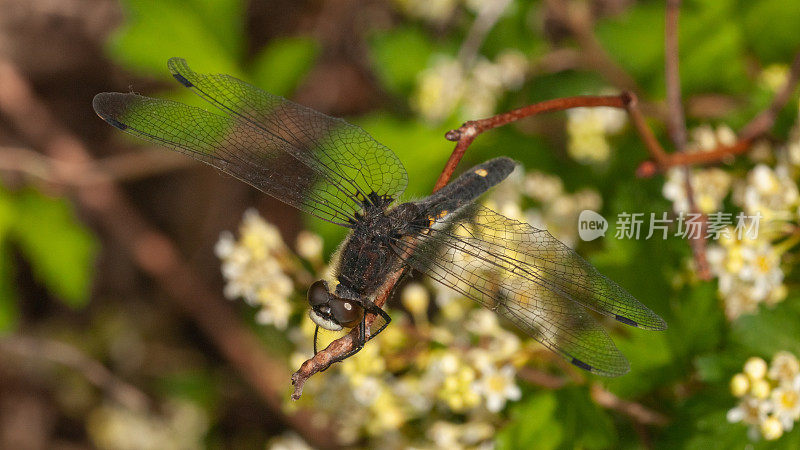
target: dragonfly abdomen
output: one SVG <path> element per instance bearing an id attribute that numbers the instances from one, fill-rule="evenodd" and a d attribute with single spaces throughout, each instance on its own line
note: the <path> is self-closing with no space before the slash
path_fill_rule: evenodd
<path id="1" fill-rule="evenodd" d="M 415 202 L 430 219 L 434 221 L 445 216 L 470 203 L 486 191 L 506 178 L 513 170 L 516 164 L 512 159 L 504 157 L 498 157 L 476 166 L 463 173 L 455 180 L 425 199 Z"/>

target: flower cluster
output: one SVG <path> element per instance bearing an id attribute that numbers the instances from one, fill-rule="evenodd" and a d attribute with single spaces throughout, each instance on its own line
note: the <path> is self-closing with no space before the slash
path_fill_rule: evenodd
<path id="1" fill-rule="evenodd" d="M 567 110 L 567 125 L 568 143 L 567 150 L 569 155 L 577 161 L 587 163 L 602 163 L 609 160 L 611 150 L 607 136 L 617 134 L 623 129 L 627 119 L 627 113 L 622 109 L 607 107 L 595 107 L 593 108 L 576 108 Z"/>
<path id="2" fill-rule="evenodd" d="M 412 100 L 412 105 L 424 119 L 430 122 L 441 122 L 457 112 L 459 117 L 466 119 L 482 118 L 494 114 L 498 99 L 505 91 L 518 89 L 522 84 L 528 69 L 528 62 L 525 56 L 517 51 L 507 51 L 497 56 L 493 62 L 481 57 L 467 69 L 461 61 L 449 56 L 441 55 L 436 58 L 432 66 L 420 73 L 416 90 Z"/>
<path id="3" fill-rule="evenodd" d="M 758 439 L 759 435 L 768 440 L 778 439 L 786 432 L 791 431 L 796 421 L 800 420 L 800 363 L 795 355 L 789 352 L 783 351 L 774 355 L 770 366 L 762 358 L 752 357 L 745 363 L 743 372 L 735 375 L 731 380 L 731 392 L 740 399 L 739 404 L 728 412 L 727 417 L 728 421 L 734 423 L 741 422 L 749 426 L 748 434 L 753 440 Z"/>
<path id="4" fill-rule="evenodd" d="M 717 168 L 691 168 L 689 172 L 694 201 L 699 212 L 707 214 L 720 211 L 723 201 L 729 194 L 733 178 L 724 170 Z M 736 141 L 736 135 L 729 127 L 723 126 L 719 127 L 715 130 L 707 126 L 701 126 L 691 131 L 692 140 L 687 144 L 686 152 L 701 152 L 710 151 L 721 145 L 733 145 Z M 669 170 L 666 175 L 666 180 L 662 192 L 665 198 L 673 202 L 673 210 L 677 213 L 691 213 L 686 184 L 686 170 L 680 166 Z"/>
<path id="5" fill-rule="evenodd" d="M 786 297 L 788 288 L 783 284 L 784 274 L 780 266 L 781 255 L 777 247 L 762 239 L 739 239 L 731 232 L 729 237 L 724 237 L 716 244 L 709 247 L 707 254 L 712 271 L 718 278 L 718 292 L 724 300 L 726 316 L 732 320 L 743 314 L 755 313 L 759 304 L 773 305 Z"/>
<path id="6" fill-rule="evenodd" d="M 708 258 L 712 271 L 719 281 L 718 292 L 724 303 L 727 317 L 732 320 L 743 314 L 755 314 L 760 304 L 773 305 L 786 297 L 787 289 L 784 283 L 784 272 L 781 266 L 783 253 L 798 242 L 797 226 L 800 197 L 797 182 L 800 175 L 800 129 L 796 126 L 789 144 L 775 148 L 763 142 L 757 144 L 751 153 L 751 158 L 757 163 L 748 171 L 739 173 L 719 168 L 690 168 L 689 173 L 695 204 L 701 213 L 712 214 L 724 211 L 726 199 L 730 197 L 732 205 L 747 217 L 758 217 L 758 224 L 744 237 L 732 232 L 722 233 L 723 238 L 708 247 Z M 729 128 L 702 126 L 692 131 L 692 139 L 687 151 L 700 152 L 734 144 L 737 138 Z M 686 183 L 686 171 L 683 167 L 669 170 L 663 189 L 664 196 L 673 202 L 673 209 L 680 214 L 690 212 Z"/>
<path id="7" fill-rule="evenodd" d="M 226 282 L 224 293 L 228 299 L 242 298 L 249 304 L 260 308 L 257 317 L 258 323 L 271 324 L 280 329 L 286 328 L 292 309 L 289 297 L 295 292 L 293 276 L 303 275 L 303 270 L 297 259 L 288 249 L 275 226 L 263 220 L 256 211 L 251 209 L 246 211 L 239 231 L 240 235 L 238 240 L 229 232 L 222 233 L 215 247 L 215 252 L 222 262 L 222 273 Z M 310 260 L 321 260 L 322 244 L 319 237 L 302 232 L 298 238 L 298 253 Z"/>

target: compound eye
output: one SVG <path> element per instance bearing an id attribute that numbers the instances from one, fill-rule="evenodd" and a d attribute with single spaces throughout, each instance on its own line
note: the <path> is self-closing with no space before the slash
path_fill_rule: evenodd
<path id="1" fill-rule="evenodd" d="M 363 308 L 359 305 L 353 302 L 339 298 L 333 298 L 330 304 L 332 317 L 341 325 L 347 327 L 353 327 L 360 321 L 363 314 Z"/>
<path id="2" fill-rule="evenodd" d="M 321 306 L 327 304 L 330 300 L 330 294 L 328 290 L 328 286 L 326 281 L 322 280 L 318 280 L 311 285 L 308 291 L 307 296 L 310 306 L 314 307 Z"/>

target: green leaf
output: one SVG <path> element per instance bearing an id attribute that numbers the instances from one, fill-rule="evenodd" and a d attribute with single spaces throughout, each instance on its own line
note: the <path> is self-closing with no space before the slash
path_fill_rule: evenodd
<path id="1" fill-rule="evenodd" d="M 796 337 L 800 336 L 800 300 L 796 293 L 774 307 L 760 307 L 757 313 L 740 316 L 732 325 L 731 338 L 752 354 L 769 357 L 780 350 L 790 351 L 800 356 L 800 340 Z"/>
<path id="2" fill-rule="evenodd" d="M 744 40 L 740 26 L 735 22 L 739 12 L 729 0 L 711 2 L 697 2 L 684 8 L 679 22 L 680 32 L 680 61 L 681 83 L 684 94 L 712 90 L 734 92 L 742 90 L 748 86 L 745 64 Z"/>
<path id="3" fill-rule="evenodd" d="M 389 32 L 375 35 L 370 39 L 370 53 L 375 72 L 387 89 L 398 95 L 410 93 L 415 85 L 417 77 L 426 67 L 433 51 L 433 46 L 426 35 L 416 27 L 408 26 L 395 29 Z"/>
<path id="4" fill-rule="evenodd" d="M 718 345 L 721 339 L 725 323 L 725 319 L 716 294 L 716 287 L 714 283 L 701 283 L 677 297 L 673 309 L 674 321 L 667 334 L 672 350 L 677 357 L 690 358 L 695 354 L 710 351 Z"/>
<path id="5" fill-rule="evenodd" d="M 67 200 L 46 197 L 32 190 L 25 190 L 14 195 L 16 215 L 12 231 L 14 239 L 24 255 L 30 262 L 35 276 L 67 304 L 72 307 L 82 307 L 89 301 L 94 259 L 98 245 L 90 231 L 78 221 Z"/>
<path id="6" fill-rule="evenodd" d="M 16 327 L 19 318 L 19 314 L 17 302 L 17 294 L 14 288 L 14 273 L 13 260 L 8 247 L 9 233 L 11 229 L 15 215 L 15 209 L 11 197 L 7 191 L 0 189 L 0 335 L 13 331 Z"/>
<path id="7" fill-rule="evenodd" d="M 142 1 L 125 0 L 124 4 L 127 20 L 110 41 L 109 50 L 114 59 L 131 70 L 167 78 L 166 62 L 170 57 L 179 56 L 186 58 L 200 71 L 212 70 L 219 73 L 226 73 L 241 76 L 237 62 L 243 54 L 243 27 L 244 5 L 241 0 L 149 0 Z"/>
<path id="8" fill-rule="evenodd" d="M 557 448 L 561 443 L 564 435 L 562 425 L 555 416 L 557 401 L 555 394 L 549 391 L 526 396 L 523 400 L 513 405 L 510 409 L 511 422 L 496 435 L 496 442 L 498 450 L 507 449 L 535 448 L 544 450 Z"/>
<path id="9" fill-rule="evenodd" d="M 287 96 L 293 92 L 302 79 L 313 66 L 319 51 L 319 45 L 314 39 L 303 37 L 273 39 L 254 59 L 251 69 L 252 78 L 256 85 L 263 89 L 276 95 Z"/>
<path id="10" fill-rule="evenodd" d="M 647 86 L 652 86 L 656 92 L 664 92 L 659 81 L 663 79 L 664 49 L 664 7 L 662 2 L 638 3 L 621 15 L 599 22 L 596 28 L 596 34 L 611 57 L 636 78 L 642 82 L 649 82 Z"/>
<path id="11" fill-rule="evenodd" d="M 762 0 L 757 2 L 741 1 L 740 15 L 744 9 L 742 29 L 745 35 L 745 40 L 764 63 L 779 62 L 789 64 L 800 44 L 800 35 L 798 27 L 800 23 L 800 2 L 780 0 Z"/>
<path id="12" fill-rule="evenodd" d="M 565 440 L 570 441 L 569 448 L 603 449 L 615 447 L 617 439 L 614 425 L 609 414 L 592 400 L 588 390 L 584 387 L 570 387 L 557 391 L 558 406 L 556 416 L 564 428 Z"/>

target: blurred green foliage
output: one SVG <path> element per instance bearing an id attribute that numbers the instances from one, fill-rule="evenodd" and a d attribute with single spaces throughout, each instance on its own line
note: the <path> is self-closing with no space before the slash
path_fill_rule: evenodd
<path id="1" fill-rule="evenodd" d="M 64 199 L 50 198 L 33 190 L 28 189 L 12 193 L 0 187 L 0 251 L 3 257 L 0 269 L 0 332 L 10 331 L 15 326 L 17 308 L 14 289 L 16 272 L 12 266 L 11 252 L 16 248 L 31 266 L 34 275 L 51 293 L 70 307 L 78 308 L 86 305 L 89 300 L 97 245 L 96 239 L 88 229 L 78 221 L 70 203 Z"/>
<path id="2" fill-rule="evenodd" d="M 674 237 L 667 240 L 631 240 L 609 239 L 583 244 L 578 250 L 603 272 L 665 318 L 670 327 L 665 333 L 646 332 L 608 324 L 620 349 L 632 363 L 629 375 L 616 379 L 590 378 L 621 398 L 639 402 L 670 417 L 669 425 L 647 429 L 654 446 L 666 448 L 800 448 L 800 426 L 774 442 L 749 442 L 744 425 L 726 421 L 726 414 L 736 403 L 727 386 L 747 358 L 756 355 L 767 359 L 782 349 L 800 354 L 800 295 L 794 288 L 780 304 L 731 321 L 725 318 L 715 283 L 692 280 L 684 262 L 692 256 L 686 241 Z M 278 95 L 291 96 L 314 67 L 324 45 L 305 35 L 276 38 L 247 58 L 244 0 L 125 0 L 126 22 L 109 41 L 108 50 L 115 62 L 133 72 L 161 79 L 170 77 L 165 65 L 169 57 L 182 56 L 200 72 L 230 73 Z M 800 2 L 727 0 L 684 2 L 680 23 L 681 75 L 683 95 L 718 94 L 737 96 L 737 107 L 715 120 L 739 128 L 771 101 L 773 95 L 752 73 L 772 63 L 788 64 L 800 46 Z M 464 9 L 445 27 L 402 15 L 393 26 L 364 33 L 372 71 L 394 106 L 351 119 L 397 153 L 409 173 L 408 198 L 427 195 L 453 147 L 442 135 L 465 119 L 455 109 L 440 123 L 427 122 L 409 107 L 422 73 L 443 55 L 454 59 L 475 15 Z M 28 190 L 16 192 L 0 191 L 0 332 L 12 331 L 18 319 L 12 255 L 18 252 L 30 265 L 38 281 L 65 304 L 75 308 L 87 305 L 91 284 L 97 240 L 77 219 L 68 202 Z M 637 180 L 634 168 L 646 155 L 642 142 L 631 132 L 612 138 L 612 158 L 603 165 L 583 165 L 564 154 L 563 132 L 508 126 L 481 136 L 470 149 L 462 165 L 505 154 L 538 171 L 560 176 L 569 192 L 589 186 L 602 194 L 605 218 L 627 211 L 662 213 L 672 207 L 662 194 L 664 178 Z M 522 399 L 507 408 L 507 423 L 495 438 L 498 448 L 635 448 L 642 444 L 628 418 L 597 406 L 586 386 L 569 386 L 555 391 L 525 385 Z M 605 49 L 637 81 L 648 101 L 664 100 L 664 1 L 641 1 L 619 14 L 599 19 L 594 30 Z M 536 1 L 514 2 L 486 37 L 480 53 L 490 59 L 510 49 L 523 53 L 532 62 L 552 49 L 536 19 L 542 5 Z M 550 98 L 598 93 L 609 84 L 595 72 L 576 69 L 530 75 L 519 90 L 509 90 L 497 99 L 497 112 Z M 193 372 L 164 378 L 157 386 L 168 396 L 184 396 L 212 410 L 219 395 L 216 378 Z M 336 248 L 345 231 L 311 219 L 307 224 L 324 237 L 328 254 Z M 798 115 L 796 97 L 779 117 L 774 138 L 785 140 Z M 659 124 L 653 123 L 661 141 L 668 142 Z M 690 127 L 702 123 L 690 117 Z M 606 236 L 614 236 L 614 223 Z"/>

